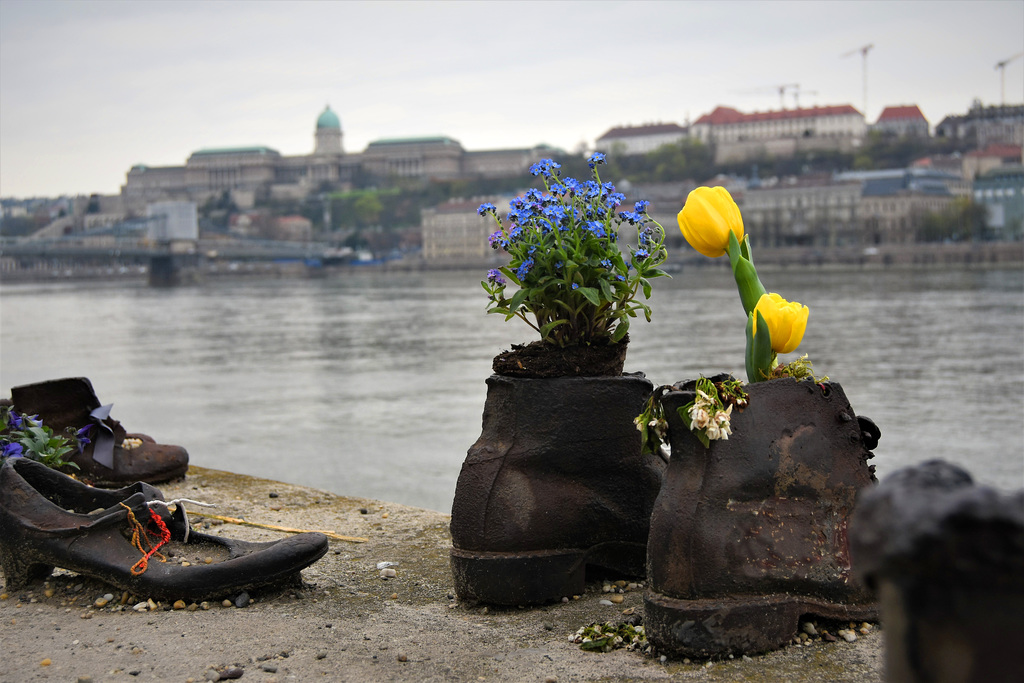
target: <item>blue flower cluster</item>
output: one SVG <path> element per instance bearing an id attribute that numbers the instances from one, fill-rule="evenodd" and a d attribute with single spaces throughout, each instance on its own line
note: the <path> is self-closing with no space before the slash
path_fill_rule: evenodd
<path id="1" fill-rule="evenodd" d="M 479 205 L 478 214 L 492 216 L 499 228 L 489 236 L 490 247 L 509 253 L 509 265 L 490 270 L 482 284 L 490 299 L 488 311 L 522 319 L 550 342 L 563 346 L 606 338 L 616 342 L 624 338 L 631 318 L 639 311 L 649 320 L 650 308 L 636 300 L 641 291 L 646 299 L 651 295 L 647 278 L 665 274 L 657 268 L 664 259 L 664 231 L 647 213 L 648 201 L 635 202 L 633 211 L 617 212 L 626 198 L 610 182 L 602 182 L 595 166 L 605 163 L 605 154 L 595 152 L 587 160 L 593 179 L 585 180 L 559 176 L 561 165 L 551 159 L 541 159 L 529 169 L 533 175 L 542 177 L 543 189 L 530 189 L 510 201 L 504 221 L 490 202 Z M 621 249 L 618 244 L 620 227 L 627 221 L 637 227 L 639 244 Z M 520 289 L 513 295 L 507 295 L 503 275 Z"/>

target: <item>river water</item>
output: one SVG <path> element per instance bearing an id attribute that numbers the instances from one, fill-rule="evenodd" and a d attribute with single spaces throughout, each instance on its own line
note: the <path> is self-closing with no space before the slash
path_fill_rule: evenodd
<path id="1" fill-rule="evenodd" d="M 404 273 L 357 272 L 324 279 L 222 280 L 168 290 L 120 283 L 0 285 L 0 389 L 63 376 L 86 376 L 126 428 L 187 447 L 193 464 L 321 488 L 339 494 L 374 498 L 448 512 L 464 454 L 479 434 L 491 358 L 501 350 L 534 337 L 525 324 L 485 314 L 485 297 L 476 271 Z M 964 465 L 981 482 L 1007 489 L 1024 487 L 1024 270 L 761 271 L 767 288 L 811 307 L 809 326 L 799 352 L 808 352 L 817 372 L 841 382 L 856 412 L 873 418 L 883 433 L 874 461 L 879 475 L 936 456 Z M 645 372 L 656 385 L 728 370 L 743 378 L 744 317 L 728 270 L 696 267 L 655 282 L 653 322 L 634 322 L 625 370 Z"/>

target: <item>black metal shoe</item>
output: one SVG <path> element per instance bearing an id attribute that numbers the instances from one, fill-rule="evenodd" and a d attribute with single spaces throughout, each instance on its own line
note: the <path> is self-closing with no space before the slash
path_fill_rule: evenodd
<path id="1" fill-rule="evenodd" d="M 31 460 L 10 457 L 0 468 L 0 560 L 7 590 L 22 588 L 59 567 L 101 580 L 137 596 L 146 598 L 200 600 L 226 596 L 286 580 L 324 555 L 329 547 L 323 534 L 308 531 L 276 542 L 254 543 L 191 532 L 181 503 L 165 503 L 159 491 L 142 482 L 113 492 L 89 487 Z"/>
<path id="2" fill-rule="evenodd" d="M 19 413 L 36 416 L 56 434 L 62 434 L 69 428 L 76 430 L 91 427 L 86 435 L 90 441 L 81 452 L 68 458 L 79 468 L 73 472 L 93 484 L 116 486 L 139 481 L 158 483 L 182 477 L 187 472 L 189 459 L 187 451 L 180 446 L 156 443 L 152 437 L 144 434 L 128 433 L 120 423 L 109 416 L 111 405 L 101 405 L 89 380 L 83 377 L 72 377 L 19 386 L 11 389 L 13 408 Z"/>

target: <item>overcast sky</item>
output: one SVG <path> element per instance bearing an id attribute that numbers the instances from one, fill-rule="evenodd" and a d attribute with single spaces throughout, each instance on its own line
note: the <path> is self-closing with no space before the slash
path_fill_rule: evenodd
<path id="1" fill-rule="evenodd" d="M 118 192 L 132 164 L 181 165 L 195 149 L 265 144 L 288 156 L 312 152 L 315 120 L 327 103 L 341 117 L 345 150 L 357 153 L 375 139 L 446 134 L 471 150 L 550 144 L 570 150 L 593 141 L 612 126 L 694 120 L 720 104 L 751 112 L 780 108 L 778 85 L 799 83 L 801 106 L 847 104 L 864 109 L 861 53 L 841 56 L 873 42 L 867 61 L 867 119 L 872 123 L 885 105 L 918 104 L 933 126 L 948 114 L 964 114 L 974 98 L 996 105 L 1001 99 L 998 62 L 1024 51 L 1024 3 L 1020 0 L 962 2 L 950 0 L 870 1 L 566 2 L 319 2 L 210 2 L 0 0 L 0 197 Z M 1006 102 L 1024 103 L 1024 57 L 1005 67 Z"/>

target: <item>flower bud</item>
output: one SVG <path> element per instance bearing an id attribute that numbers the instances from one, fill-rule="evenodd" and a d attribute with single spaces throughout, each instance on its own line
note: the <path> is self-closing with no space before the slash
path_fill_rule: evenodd
<path id="1" fill-rule="evenodd" d="M 795 350 L 799 345 L 805 332 L 809 313 L 808 307 L 796 302 L 791 302 L 784 299 L 777 293 L 766 293 L 760 297 L 753 314 L 760 313 L 768 327 L 772 350 L 776 353 L 789 353 Z M 756 336 L 756 325 L 753 332 Z"/>
<path id="2" fill-rule="evenodd" d="M 701 254 L 713 258 L 726 254 L 729 244 L 729 233 L 733 233 L 738 241 L 742 241 L 744 234 L 742 218 L 739 208 L 727 190 L 722 187 L 698 187 L 689 194 L 685 203 L 677 218 L 680 229 L 687 242 Z"/>

